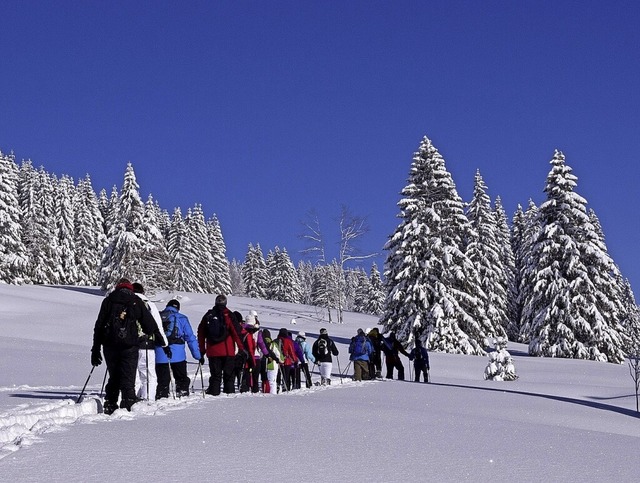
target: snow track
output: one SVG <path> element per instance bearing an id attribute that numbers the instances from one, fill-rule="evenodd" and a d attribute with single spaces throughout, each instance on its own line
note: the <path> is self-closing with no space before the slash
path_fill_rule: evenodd
<path id="1" fill-rule="evenodd" d="M 81 403 L 76 403 L 76 395 L 50 402 L 23 404 L 0 414 L 0 459 L 1 459 L 23 447 L 29 446 L 38 441 L 44 433 L 64 430 L 75 424 L 104 422 L 116 419 L 127 420 L 164 413 L 185 408 L 193 404 L 214 403 L 241 397 L 287 397 L 306 396 L 318 391 L 343 388 L 372 383 L 372 381 L 355 383 L 349 378 L 340 383 L 339 378 L 330 386 L 315 386 L 309 389 L 302 389 L 284 393 L 274 396 L 267 394 L 237 393 L 215 397 L 209 396 L 203 397 L 201 392 L 197 389 L 190 396 L 176 399 L 170 398 L 152 402 L 143 401 L 134 405 L 131 412 L 120 409 L 109 416 L 102 413 L 102 400 L 95 394 L 85 395 Z M 80 388 L 76 387 L 44 386 L 40 387 L 20 386 L 18 387 L 0 387 L 0 392 L 33 393 L 56 392 L 60 394 L 79 392 Z"/>

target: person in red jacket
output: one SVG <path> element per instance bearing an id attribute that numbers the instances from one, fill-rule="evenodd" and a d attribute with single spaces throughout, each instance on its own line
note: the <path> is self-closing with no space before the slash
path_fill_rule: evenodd
<path id="1" fill-rule="evenodd" d="M 292 338 L 286 328 L 281 328 L 277 339 L 284 361 L 281 367 L 282 371 L 281 370 L 278 376 L 279 378 L 282 373 L 282 378 L 283 390 L 287 391 L 292 389 L 293 377 L 292 379 L 294 365 L 298 363 L 298 359 L 295 350 L 294 344 Z"/>
<path id="2" fill-rule="evenodd" d="M 216 297 L 215 306 L 204 315 L 198 327 L 198 341 L 201 354 L 207 355 L 211 375 L 206 393 L 215 396 L 220 395 L 222 382 L 223 390 L 227 394 L 235 392 L 234 375 L 236 344 L 239 352 L 247 352 L 234 326 L 231 313 L 227 307 L 227 297 L 221 294 Z M 204 355 L 200 358 L 200 363 L 204 365 Z"/>
<path id="3" fill-rule="evenodd" d="M 247 356 L 245 358 L 245 353 L 241 352 L 235 357 L 240 357 L 242 375 L 241 375 L 239 387 L 241 393 L 253 390 L 254 386 L 257 388 L 257 381 L 258 375 L 255 370 L 255 360 L 253 356 L 256 349 L 256 345 L 252 334 L 257 330 L 252 325 L 246 324 L 242 324 L 241 327 L 240 337 L 246 350 Z"/>

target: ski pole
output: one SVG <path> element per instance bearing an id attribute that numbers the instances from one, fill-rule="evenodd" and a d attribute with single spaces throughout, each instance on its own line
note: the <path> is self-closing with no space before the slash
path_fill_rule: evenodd
<path id="1" fill-rule="evenodd" d="M 197 378 L 199 370 L 200 372 L 201 367 L 199 363 L 198 362 L 198 367 L 194 375 L 193 382 L 191 386 L 191 392 L 194 392 L 195 381 Z"/>
<path id="2" fill-rule="evenodd" d="M 336 358 L 337 362 L 340 375 L 341 384 L 343 384 L 342 373 L 341 368 L 340 370 L 340 365 L 339 358 Z"/>
<path id="3" fill-rule="evenodd" d="M 345 369 L 344 374 L 341 373 L 341 376 L 345 375 L 346 376 L 351 365 L 352 361 L 350 360 L 346 368 Z"/>
<path id="4" fill-rule="evenodd" d="M 148 347 L 146 347 L 145 350 L 145 356 L 146 376 L 146 399 L 149 400 L 149 392 L 150 394 L 149 387 L 149 376 L 148 355 Z"/>
<path id="5" fill-rule="evenodd" d="M 205 389 L 204 385 L 203 372 L 202 366 L 199 362 L 201 380 L 202 390 L 203 398 L 205 398 Z"/>
<path id="6" fill-rule="evenodd" d="M 108 368 L 105 368 L 105 372 L 101 389 L 99 396 L 101 399 L 103 396 L 103 394 L 105 386 L 107 376 L 108 372 Z"/>
<path id="7" fill-rule="evenodd" d="M 87 385 L 96 366 L 92 366 L 92 367 L 84 385 L 79 396 L 78 397 L 76 401 L 76 403 L 80 403 L 84 394 L 85 390 Z"/>

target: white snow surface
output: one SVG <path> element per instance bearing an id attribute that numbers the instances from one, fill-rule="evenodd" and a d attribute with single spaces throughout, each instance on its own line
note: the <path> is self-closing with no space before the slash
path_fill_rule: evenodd
<path id="1" fill-rule="evenodd" d="M 170 482 L 181 481 L 407 481 L 480 481 L 515 479 L 519 481 L 639 481 L 640 416 L 636 413 L 634 388 L 628 366 L 586 361 L 528 357 L 524 345 L 510 343 L 508 347 L 520 379 L 509 383 L 483 380 L 487 357 L 430 353 L 431 384 L 395 381 L 354 382 L 348 377 L 341 378 L 335 363 L 333 385 L 277 395 L 245 394 L 202 397 L 200 377 L 194 383 L 195 393 L 186 398 L 140 403 L 130 412 L 119 410 L 109 417 L 99 412 L 104 363 L 93 371 L 83 403 L 75 402 L 90 372 L 90 350 L 93 326 L 103 296 L 93 288 L 0 285 L 0 481 L 114 481 Z M 231 296 L 228 307 L 244 314 L 255 308 L 263 327 L 305 331 L 309 342 L 315 340 L 321 327 L 326 327 L 340 349 L 340 369 L 348 367 L 347 343 L 359 327 L 374 327 L 377 318 L 347 312 L 344 325 L 328 324 L 317 308 Z M 151 296 L 162 309 L 166 300 L 177 296 L 194 329 L 207 308 L 213 305 L 214 295 L 172 293 Z M 410 374 L 408 360 L 402 357 L 408 379 Z M 189 364 L 192 377 L 198 365 Z M 293 317 L 298 321 L 294 329 L 289 323 Z"/>

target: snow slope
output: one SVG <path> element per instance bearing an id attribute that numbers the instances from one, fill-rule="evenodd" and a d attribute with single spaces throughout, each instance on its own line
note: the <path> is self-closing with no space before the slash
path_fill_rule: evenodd
<path id="1" fill-rule="evenodd" d="M 89 354 L 93 325 L 102 296 L 97 290 L 70 287 L 0 286 L 0 481 L 21 481 L 185 481 L 211 479 L 217 481 L 343 481 L 459 481 L 515 478 L 520 481 L 637 481 L 640 475 L 637 451 L 640 441 L 640 417 L 635 411 L 633 384 L 626 365 L 527 357 L 525 345 L 508 344 L 520 379 L 513 382 L 484 381 L 483 374 L 488 358 L 431 353 L 432 385 L 395 381 L 355 382 L 341 377 L 335 364 L 333 385 L 274 396 L 242 394 L 202 398 L 200 377 L 194 381 L 195 394 L 183 399 L 138 404 L 131 413 L 121 410 L 108 417 L 97 412 L 105 365 L 96 368 L 89 381 L 87 398 L 79 405 L 74 402 L 90 372 Z M 263 327 L 304 330 L 312 341 L 324 325 L 339 345 L 341 370 L 348 366 L 346 344 L 359 327 L 373 327 L 375 317 L 347 313 L 345 325 L 328 325 L 314 307 L 230 297 L 229 307 L 245 314 L 252 308 L 258 311 Z M 215 298 L 210 295 L 180 294 L 183 309 L 194 327 Z M 172 293 L 154 297 L 161 308 Z M 190 375 L 198 366 L 190 365 Z M 297 325 L 288 324 L 295 317 Z"/>

